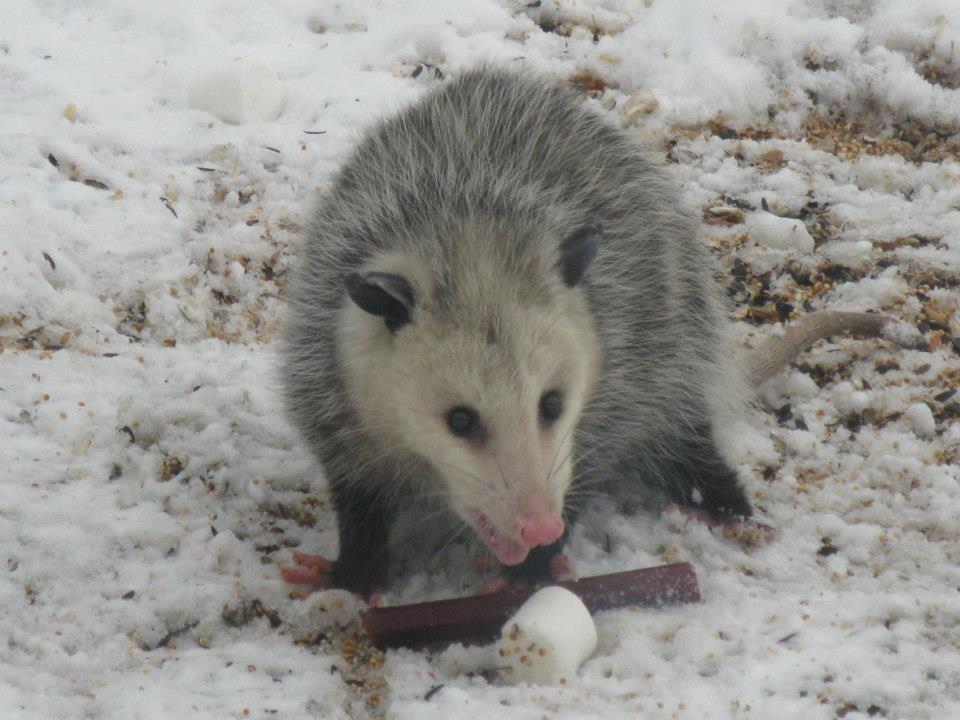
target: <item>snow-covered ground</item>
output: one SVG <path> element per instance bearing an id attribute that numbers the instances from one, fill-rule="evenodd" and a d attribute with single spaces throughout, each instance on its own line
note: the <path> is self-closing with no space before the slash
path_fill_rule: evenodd
<path id="1" fill-rule="evenodd" d="M 502 0 L 266 0 L 256 3 L 3 0 L 0 20 L 0 718 L 15 720 L 66 718 L 790 718 L 960 718 L 960 390 L 960 235 L 960 5 L 954 0 L 847 0 L 547 0 L 531 3 Z M 320 474 L 282 415 L 277 398 L 275 342 L 287 275 L 311 203 L 364 125 L 454 73 L 483 60 L 520 65 L 562 80 L 578 77 L 605 110 L 669 158 L 722 261 L 743 342 L 754 342 L 791 314 L 825 306 L 882 310 L 921 327 L 926 347 L 906 350 L 883 340 L 840 339 L 817 347 L 762 392 L 767 403 L 731 434 L 730 447 L 775 538 L 751 548 L 694 523 L 598 505 L 575 531 L 568 553 L 584 575 L 689 559 L 698 568 L 705 601 L 697 606 L 611 612 L 598 617 L 599 648 L 575 681 L 558 688 L 510 687 L 490 675 L 480 649 L 374 654 L 350 633 L 356 602 L 338 591 L 293 601 L 277 577 L 292 548 L 334 554 L 336 540 Z M 187 88 L 197 73 L 237 58 L 269 64 L 278 71 L 285 99 L 279 120 L 235 126 L 188 107 Z M 482 580 L 467 569 L 465 547 L 434 555 L 423 549 L 385 598 L 393 603 L 474 592 Z M 801 218 L 817 244 L 813 250 L 767 249 L 745 234 L 744 219 L 764 201 L 778 215 Z"/>

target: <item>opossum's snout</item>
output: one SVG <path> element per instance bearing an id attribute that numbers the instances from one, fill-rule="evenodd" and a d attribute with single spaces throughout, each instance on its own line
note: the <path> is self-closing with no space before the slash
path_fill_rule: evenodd
<path id="1" fill-rule="evenodd" d="M 484 541 L 500 562 L 506 565 L 514 565 L 522 562 L 533 548 L 542 545 L 549 545 L 559 540 L 563 534 L 565 527 L 562 517 L 558 514 L 543 510 L 525 514 L 519 519 L 517 527 L 513 533 L 506 533 L 498 529 L 495 524 L 481 512 L 475 510 L 470 512 L 471 520 L 479 536 Z"/>
<path id="2" fill-rule="evenodd" d="M 564 525 L 562 518 L 558 515 L 544 513 L 524 517 L 521 522 L 519 534 L 521 538 L 528 546 L 549 545 L 556 541 L 563 535 Z"/>

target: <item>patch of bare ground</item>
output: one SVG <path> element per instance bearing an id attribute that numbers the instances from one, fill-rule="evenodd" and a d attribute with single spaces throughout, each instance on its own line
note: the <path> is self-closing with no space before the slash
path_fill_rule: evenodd
<path id="1" fill-rule="evenodd" d="M 909 162 L 942 162 L 947 160 L 960 161 L 960 126 L 933 126 L 918 120 L 907 120 L 896 122 L 887 130 L 879 129 L 879 124 L 869 117 L 850 119 L 845 118 L 827 119 L 813 115 L 805 124 L 803 138 L 813 147 L 849 160 L 854 160 L 863 155 L 899 155 Z"/>

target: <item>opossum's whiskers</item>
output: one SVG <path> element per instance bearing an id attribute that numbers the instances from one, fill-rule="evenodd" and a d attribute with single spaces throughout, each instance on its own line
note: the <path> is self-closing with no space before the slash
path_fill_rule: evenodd
<path id="1" fill-rule="evenodd" d="M 506 477 L 501 464 L 499 456 L 494 455 L 494 457 L 500 477 L 505 487 L 508 485 Z"/>
<path id="2" fill-rule="evenodd" d="M 418 487 L 409 499 L 408 502 L 412 505 L 420 504 L 421 506 L 425 506 L 430 502 L 447 500 L 446 495 L 443 491 L 435 489 L 422 487 Z"/>
<path id="3" fill-rule="evenodd" d="M 368 435 L 374 432 L 385 430 L 396 429 L 393 425 L 384 424 L 382 425 L 372 425 L 346 429 L 338 429 L 337 434 L 337 438 L 350 438 L 359 435 L 366 434 Z"/>
<path id="4" fill-rule="evenodd" d="M 561 460 L 558 466 L 558 470 L 563 467 L 564 464 L 569 460 L 575 450 L 571 447 L 565 454 Z M 551 471 L 551 479 L 553 473 Z"/>
<path id="5" fill-rule="evenodd" d="M 392 455 L 397 450 L 405 446 L 401 443 L 396 443 L 390 446 L 380 448 L 372 454 L 365 457 L 361 463 L 355 465 L 350 469 L 350 473 L 361 474 L 361 471 L 367 470 L 371 466 Z"/>
<path id="6" fill-rule="evenodd" d="M 451 469 L 460 473 L 469 479 L 474 481 L 479 485 L 483 484 L 482 479 L 476 474 L 455 465 L 442 461 L 435 461 L 440 465 Z"/>
<path id="7" fill-rule="evenodd" d="M 449 547 L 456 541 L 457 541 L 464 532 L 470 530 L 470 526 L 468 524 L 461 522 L 457 528 L 450 534 L 449 538 L 436 548 L 437 553 L 447 549 Z"/>
<path id="8" fill-rule="evenodd" d="M 567 500 L 595 497 L 602 497 L 608 494 L 600 489 L 593 489 L 582 487 L 573 489 L 567 496 Z"/>
<path id="9" fill-rule="evenodd" d="M 371 470 L 402 446 L 397 446 L 385 448 L 381 451 L 367 458 L 361 463 L 354 465 L 341 476 L 348 483 L 363 484 L 365 491 L 376 497 L 393 501 L 402 496 L 412 476 L 412 469 L 404 468 L 392 468 L 390 481 L 382 481 L 372 484 L 367 481 Z"/>
<path id="10" fill-rule="evenodd" d="M 409 534 L 410 532 L 435 520 L 439 517 L 448 516 L 452 515 L 444 508 L 438 508 L 434 510 L 417 516 L 416 519 L 408 523 L 405 523 L 401 531 L 404 534 Z"/>
<path id="11" fill-rule="evenodd" d="M 574 465 L 575 467 L 575 471 L 574 475 L 576 478 L 576 468 L 582 467 L 584 462 L 598 453 L 602 451 L 609 451 L 616 444 L 612 441 L 605 443 L 598 443 L 584 451 L 576 457 Z M 574 448 L 571 448 L 570 453 L 574 452 Z M 563 459 L 566 461 L 567 457 Z"/>
<path id="12" fill-rule="evenodd" d="M 551 479 L 552 480 L 555 470 L 555 464 L 561 448 L 575 426 L 575 423 L 571 423 L 566 430 L 558 443 L 549 468 L 547 472 L 546 481 L 548 485 Z M 560 468 L 572 452 L 572 446 L 571 450 L 560 464 Z"/>

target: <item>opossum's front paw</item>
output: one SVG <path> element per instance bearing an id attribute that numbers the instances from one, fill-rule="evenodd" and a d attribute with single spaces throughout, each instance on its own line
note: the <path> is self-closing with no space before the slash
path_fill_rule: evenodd
<path id="1" fill-rule="evenodd" d="M 719 527 L 726 527 L 741 521 L 737 519 L 729 518 L 722 519 L 713 516 L 704 510 L 672 503 L 663 508 L 661 515 L 676 515 L 681 517 L 688 521 L 693 521 L 701 524 L 711 529 Z"/>
<path id="2" fill-rule="evenodd" d="M 333 577 L 334 563 L 323 556 L 296 552 L 292 556 L 294 566 L 281 566 L 280 571 L 281 577 L 286 583 L 309 586 L 313 590 L 327 589 L 333 586 Z"/>
<path id="3" fill-rule="evenodd" d="M 717 518 L 700 509 L 671 504 L 662 510 L 662 515 L 677 515 L 688 521 L 693 521 L 704 525 L 710 529 L 719 529 L 725 538 L 736 540 L 745 546 L 753 546 L 762 544 L 772 539 L 775 535 L 775 531 L 772 526 L 759 522 L 752 517 L 737 517 Z"/>
<path id="4" fill-rule="evenodd" d="M 310 592 L 334 588 L 339 588 L 352 591 L 372 607 L 378 606 L 382 599 L 380 587 L 372 583 L 372 579 L 365 573 L 344 572 L 339 561 L 332 561 L 320 555 L 302 553 L 294 551 L 292 558 L 295 566 L 280 566 L 281 578 L 288 583 L 308 587 L 301 597 L 306 597 Z"/>

